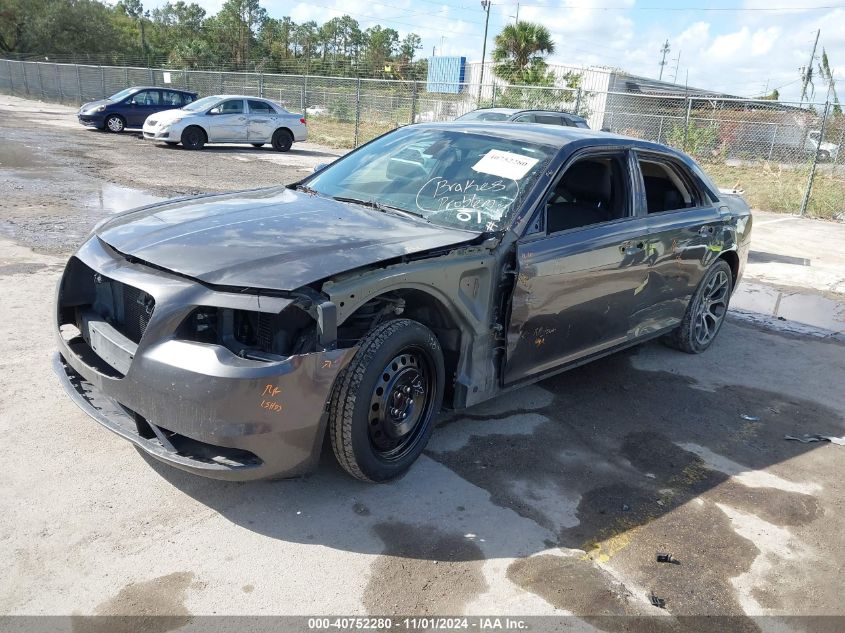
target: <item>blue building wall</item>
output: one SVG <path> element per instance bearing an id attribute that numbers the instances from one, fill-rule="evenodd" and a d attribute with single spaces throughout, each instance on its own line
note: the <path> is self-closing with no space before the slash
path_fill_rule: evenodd
<path id="1" fill-rule="evenodd" d="M 465 90 L 464 84 L 466 77 L 466 57 L 453 57 L 433 56 L 428 59 L 427 92 L 451 93 L 455 94 Z"/>

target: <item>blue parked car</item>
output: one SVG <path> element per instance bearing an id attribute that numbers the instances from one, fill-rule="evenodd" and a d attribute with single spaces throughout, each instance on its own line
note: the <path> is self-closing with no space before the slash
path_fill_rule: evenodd
<path id="1" fill-rule="evenodd" d="M 105 99 L 83 104 L 78 112 L 79 122 L 86 126 L 117 133 L 127 128 L 141 128 L 148 116 L 161 111 L 180 108 L 197 99 L 197 93 L 167 88 L 138 86 L 125 89 Z"/>

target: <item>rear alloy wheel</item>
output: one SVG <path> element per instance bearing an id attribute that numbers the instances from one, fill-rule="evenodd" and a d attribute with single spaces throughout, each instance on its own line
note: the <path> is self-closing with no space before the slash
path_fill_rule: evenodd
<path id="1" fill-rule="evenodd" d="M 276 151 L 285 152 L 289 151 L 293 143 L 293 136 L 288 130 L 280 129 L 274 133 L 272 140 L 272 146 Z"/>
<path id="2" fill-rule="evenodd" d="M 192 125 L 184 130 L 181 136 L 181 142 L 184 148 L 190 150 L 201 150 L 206 142 L 205 132 L 200 128 Z"/>
<path id="3" fill-rule="evenodd" d="M 713 264 L 702 279 L 688 306 L 680 326 L 663 339 L 670 346 L 688 353 L 700 353 L 708 349 L 716 337 L 724 322 L 732 292 L 733 280 L 731 267 L 725 261 L 720 259 Z"/>
<path id="4" fill-rule="evenodd" d="M 384 482 L 404 474 L 422 452 L 432 432 L 435 417 L 442 403 L 445 375 L 442 352 L 436 336 L 424 325 L 408 319 L 391 320 L 378 326 L 360 341 L 359 349 L 348 366 L 338 377 L 331 397 L 329 429 L 333 450 L 341 466 L 354 477 L 368 482 Z"/>
<path id="5" fill-rule="evenodd" d="M 125 128 L 125 122 L 123 118 L 119 115 L 111 115 L 106 118 L 105 123 L 105 129 L 110 132 L 114 133 L 118 133 L 122 132 Z"/>
<path id="6" fill-rule="evenodd" d="M 260 148 L 264 146 L 264 143 L 252 143 L 252 146 L 256 148 Z"/>

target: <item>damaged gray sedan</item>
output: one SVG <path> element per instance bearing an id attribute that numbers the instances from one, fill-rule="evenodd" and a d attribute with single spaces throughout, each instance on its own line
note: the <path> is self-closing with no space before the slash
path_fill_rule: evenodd
<path id="1" fill-rule="evenodd" d="M 365 481 L 385 481 L 404 473 L 425 448 L 440 408 L 467 408 L 508 390 L 654 337 L 692 354 L 706 350 L 718 333 L 748 255 L 751 215 L 741 198 L 720 192 L 689 157 L 666 147 L 629 138 L 571 128 L 470 122 L 408 126 L 380 137 L 295 185 L 174 200 L 131 211 L 102 223 L 68 263 L 57 293 L 55 368 L 70 397 L 93 418 L 159 460 L 200 475 L 232 480 L 296 475 L 314 468 L 327 433 L 339 463 L 352 475 Z"/>

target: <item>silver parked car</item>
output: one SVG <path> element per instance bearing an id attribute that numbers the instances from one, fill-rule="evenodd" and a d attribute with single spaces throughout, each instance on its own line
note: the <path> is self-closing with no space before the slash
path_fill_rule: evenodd
<path id="1" fill-rule="evenodd" d="M 302 115 L 289 112 L 279 105 L 266 99 L 237 95 L 216 95 L 202 98 L 182 108 L 163 111 L 147 117 L 143 127 L 144 139 L 163 141 L 170 145 L 182 144 L 186 149 L 200 149 L 207 143 L 249 143 L 258 148 L 269 142 L 278 151 L 288 151 L 294 142 L 305 141 L 307 137 L 306 120 Z"/>

